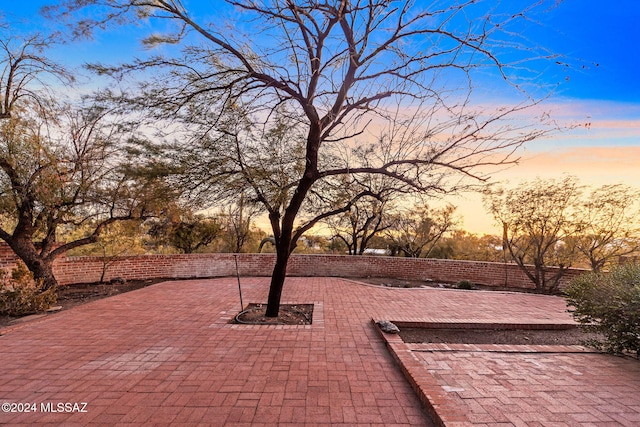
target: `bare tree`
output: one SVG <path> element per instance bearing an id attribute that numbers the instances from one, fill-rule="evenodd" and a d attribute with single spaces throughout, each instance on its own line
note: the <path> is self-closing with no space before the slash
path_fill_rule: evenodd
<path id="1" fill-rule="evenodd" d="M 505 164 L 518 146 L 551 130 L 545 120 L 527 121 L 522 115 L 538 103 L 525 95 L 520 103 L 492 108 L 475 102 L 472 82 L 478 69 L 491 69 L 504 87 L 520 94 L 528 78 L 537 74 L 526 69 L 526 59 L 548 57 L 545 51 L 534 51 L 527 42 L 518 43 L 512 28 L 545 2 L 541 1 L 523 10 L 504 5 L 499 10 L 489 6 L 481 12 L 475 1 L 433 3 L 337 0 L 328 2 L 281 0 L 264 1 L 227 0 L 236 12 L 221 25 L 201 20 L 178 0 L 68 0 L 57 11 L 67 15 L 85 7 L 100 5 L 110 7 L 103 15 L 75 23 L 79 34 L 117 22 L 135 22 L 141 18 L 175 24 L 175 32 L 147 37 L 145 44 L 182 43 L 182 53 L 173 57 L 152 57 L 113 69 L 96 67 L 97 71 L 117 73 L 155 68 L 166 69 L 166 74 L 142 85 L 143 94 L 132 101 L 155 112 L 153 119 L 179 119 L 191 145 L 207 146 L 210 153 L 221 154 L 212 144 L 217 143 L 225 147 L 224 157 L 200 157 L 200 180 L 189 179 L 192 188 L 222 197 L 247 188 L 268 212 L 278 252 L 268 299 L 267 316 L 277 316 L 288 260 L 300 237 L 321 220 L 350 210 L 357 200 L 378 196 L 367 189 L 341 201 L 336 188 L 343 182 L 352 185 L 366 175 L 383 175 L 394 181 L 397 192 L 446 193 L 460 188 L 462 177 L 487 178 L 481 167 Z M 273 132 L 281 134 L 279 147 L 288 148 L 266 162 L 265 140 L 276 139 Z M 354 146 L 370 147 L 374 155 L 362 162 L 349 155 Z M 474 7 L 473 20 L 466 15 Z M 105 9 L 95 8 L 94 16 Z"/>
<path id="2" fill-rule="evenodd" d="M 350 211 L 332 218 L 328 222 L 333 234 L 332 238 L 341 240 L 346 245 L 349 255 L 363 255 L 369 244 L 372 238 L 386 230 L 389 226 L 388 221 L 384 221 L 387 215 L 385 202 L 381 202 L 375 199 L 367 199 L 353 205 Z"/>
<path id="3" fill-rule="evenodd" d="M 5 29 L 0 26 L 0 120 L 10 118 L 15 111 L 21 107 L 21 103 L 25 102 L 39 106 L 41 110 L 45 110 L 52 95 L 47 86 L 41 84 L 43 79 L 49 78 L 62 85 L 67 85 L 75 79 L 61 66 L 50 60 L 44 55 L 44 51 L 53 44 L 53 37 L 47 38 L 37 34 L 22 38 L 11 37 L 8 25 Z"/>
<path id="4" fill-rule="evenodd" d="M 248 202 L 244 192 L 241 192 L 236 202 L 223 209 L 220 215 L 223 221 L 224 233 L 224 239 L 226 242 L 226 249 L 233 253 L 240 253 L 246 250 L 245 248 L 253 232 L 253 222 L 256 216 L 260 214 L 262 210 L 260 206 Z"/>
<path id="5" fill-rule="evenodd" d="M 496 188 L 486 190 L 484 199 L 487 209 L 504 229 L 504 245 L 513 260 L 534 284 L 538 292 L 553 292 L 557 290 L 561 279 L 576 258 L 576 251 L 573 243 L 576 232 L 575 212 L 581 191 L 576 179 L 572 177 L 567 177 L 562 180 L 547 180 L 537 179 L 531 182 L 524 182 L 512 189 Z"/>
<path id="6" fill-rule="evenodd" d="M 420 258 L 419 257 L 428 257 L 436 246 L 445 235 L 452 232 L 457 223 L 454 217 L 455 207 L 451 205 L 438 209 L 430 209 L 425 205 L 414 209 L 396 214 L 391 225 L 386 233 L 389 239 L 392 243 L 392 253 L 402 252 L 406 257 Z"/>
<path id="7" fill-rule="evenodd" d="M 344 179 L 340 188 L 343 193 L 338 200 L 351 201 L 354 195 L 369 191 L 373 196 L 360 199 L 352 205 L 350 210 L 341 214 L 330 217 L 325 221 L 332 233 L 332 239 L 336 239 L 346 245 L 349 255 L 363 255 L 370 243 L 376 236 L 380 236 L 390 225 L 390 213 L 393 209 L 393 203 L 396 196 L 393 181 L 383 176 L 372 176 L 367 180 L 349 184 Z M 360 153 L 363 159 L 368 155 Z"/>
<path id="8" fill-rule="evenodd" d="M 575 243 L 578 249 L 587 259 L 593 271 L 599 272 L 610 262 L 618 257 L 631 254 L 640 250 L 640 210 L 638 206 L 639 192 L 621 184 L 605 185 L 591 191 L 578 208 L 578 235 Z"/>

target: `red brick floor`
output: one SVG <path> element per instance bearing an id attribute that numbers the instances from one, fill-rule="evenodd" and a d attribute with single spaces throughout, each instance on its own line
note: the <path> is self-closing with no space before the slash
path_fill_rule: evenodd
<path id="1" fill-rule="evenodd" d="M 384 304 L 386 291 L 336 279 L 287 279 L 282 302 L 315 303 L 313 326 L 299 327 L 227 325 L 228 319 L 240 309 L 236 279 L 226 279 L 168 282 L 82 306 L 22 325 L 0 336 L 0 402 L 36 404 L 36 413 L 0 413 L 0 425 L 30 425 L 44 423 L 59 425 L 153 425 L 288 426 L 314 425 L 409 426 L 432 425 L 420 403 L 370 323 L 372 301 L 368 294 L 379 294 L 377 304 Z M 268 290 L 268 278 L 248 278 L 242 280 L 244 302 L 265 302 Z M 40 405 L 87 402 L 86 413 L 43 413 Z"/>
<path id="2" fill-rule="evenodd" d="M 640 426 L 640 361 L 629 357 L 620 357 L 598 353 L 591 349 L 579 346 L 433 344 L 404 344 L 398 335 L 381 334 L 410 381 L 438 424 L 452 426 Z M 379 318 L 392 320 L 436 323 L 549 324 L 573 323 L 561 298 L 503 293 L 489 296 L 492 307 L 487 307 L 487 294 L 470 293 L 451 295 L 444 292 L 437 296 L 447 298 L 462 313 L 447 318 L 394 315 Z M 493 314 L 492 318 L 486 319 L 485 314 Z"/>
<path id="3" fill-rule="evenodd" d="M 534 295 L 425 289 L 393 289 L 376 287 L 334 278 L 287 278 L 282 303 L 315 303 L 313 326 L 296 327 L 227 325 L 228 319 L 240 309 L 236 281 L 231 278 L 222 279 L 167 282 L 82 306 L 21 325 L 0 335 L 0 402 L 36 404 L 36 413 L 0 413 L 0 425 L 170 425 L 270 426 L 333 425 L 389 426 L 432 425 L 421 404 L 371 323 L 371 318 L 443 322 L 554 323 L 570 321 L 563 299 Z M 512 378 L 512 384 L 525 384 L 527 374 L 551 366 L 551 389 L 539 389 L 539 384 L 526 384 L 536 402 L 549 402 L 547 412 L 575 403 L 575 396 L 597 396 L 598 415 L 584 406 L 591 417 L 558 421 L 556 425 L 640 425 L 640 420 L 628 418 L 640 414 L 637 361 L 590 354 L 567 355 L 561 366 L 549 355 L 520 357 L 482 352 L 477 365 L 448 352 L 424 352 L 422 363 L 434 363 L 439 369 L 428 374 L 440 391 L 469 414 L 480 414 L 471 422 L 488 423 L 486 414 L 505 402 L 481 401 L 482 410 L 470 401 L 465 393 L 482 393 L 496 380 L 509 404 L 517 405 L 527 401 L 520 395 L 513 395 L 504 379 L 510 375 L 509 365 L 521 370 L 522 377 Z M 243 278 L 242 283 L 244 302 L 265 302 L 269 283 L 267 278 Z M 85 413 L 43 412 L 41 405 L 87 402 Z M 515 418 L 503 425 L 545 425 L 537 420 L 522 419 L 521 415 L 533 412 L 518 409 Z M 568 379 L 593 368 L 593 375 L 584 375 L 590 388 L 585 389 Z M 612 417 L 620 404 L 635 411 L 622 418 Z M 540 383 L 545 372 L 535 372 Z"/>
<path id="4" fill-rule="evenodd" d="M 496 425 L 500 423 L 510 423 L 515 426 L 562 425 L 613 425 L 640 426 L 640 362 L 633 360 L 592 353 L 521 353 L 496 351 L 484 352 L 449 351 L 445 352 L 415 352 L 438 383 L 474 425 Z"/>

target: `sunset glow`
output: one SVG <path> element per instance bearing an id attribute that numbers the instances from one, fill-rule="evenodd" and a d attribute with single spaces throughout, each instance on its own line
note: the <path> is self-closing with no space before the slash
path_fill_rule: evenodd
<path id="1" fill-rule="evenodd" d="M 602 2 L 595 0 L 564 0 L 542 17 L 536 24 L 522 30 L 528 39 L 559 55 L 557 61 L 568 63 L 564 73 L 556 68 L 540 71 L 539 87 L 556 87 L 554 94 L 539 107 L 548 112 L 565 130 L 545 139 L 531 142 L 516 154 L 520 161 L 493 174 L 492 182 L 509 182 L 513 184 L 538 177 L 557 178 L 565 174 L 576 175 L 584 185 L 598 186 L 602 184 L 623 183 L 633 186 L 640 186 L 640 84 L 637 77 L 640 61 L 636 52 L 640 42 L 640 33 L 637 23 L 640 19 L 640 3 L 635 0 L 622 0 L 615 3 L 615 7 L 604 7 Z M 57 47 L 54 59 L 76 67 L 91 61 L 123 61 L 144 51 L 140 43 L 139 31 L 149 31 L 148 22 L 143 21 L 134 29 L 119 29 L 97 34 L 93 40 Z M 13 24 L 16 31 L 48 31 L 56 28 L 56 24 L 38 16 L 37 10 L 48 1 L 31 1 L 27 2 L 5 2 L 0 11 L 5 21 Z M 500 234 L 483 208 L 478 194 L 465 194 L 444 200 L 458 206 L 458 213 L 464 218 L 464 225 L 470 232 Z M 202 4 L 194 1 L 184 1 L 197 13 L 204 13 Z M 220 1 L 207 2 L 207 13 L 211 13 L 211 5 L 217 5 L 227 13 L 234 13 L 231 9 L 224 9 Z M 516 0 L 517 4 L 528 5 L 530 1 Z M 492 88 L 480 88 L 490 94 Z M 503 94 L 493 94 L 497 99 Z M 128 56 L 121 57 L 124 51 Z"/>

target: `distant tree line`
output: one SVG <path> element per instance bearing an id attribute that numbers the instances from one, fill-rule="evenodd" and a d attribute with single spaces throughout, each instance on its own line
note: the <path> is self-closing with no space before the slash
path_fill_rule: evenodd
<path id="1" fill-rule="evenodd" d="M 356 255 L 380 245 L 401 256 L 457 256 L 465 251 L 451 239 L 471 237 L 455 233 L 454 207 L 435 208 L 430 201 L 486 181 L 497 168 L 516 161 L 514 154 L 523 144 L 559 130 L 559 124 L 539 108 L 544 90 L 537 83 L 541 64 L 567 68 L 558 57 L 511 29 L 523 22 L 531 23 L 554 1 L 536 1 L 531 4 L 458 2 L 435 4 L 337 0 L 329 2 L 233 0 L 217 6 L 213 14 L 192 13 L 183 2 L 172 0 L 65 0 L 45 9 L 46 14 L 72 28 L 66 36 L 11 38 L 9 26 L 3 24 L 0 51 L 0 238 L 7 242 L 46 289 L 56 286 L 51 266 L 55 258 L 84 247 L 112 257 L 138 245 L 155 250 L 170 247 L 182 252 L 213 250 L 244 251 L 271 237 L 276 256 L 267 303 L 267 317 L 277 316 L 290 254 L 297 250 L 321 250 L 322 240 L 309 233 L 320 224 L 333 231 L 327 248 Z M 87 64 L 89 70 L 118 82 L 82 99 L 64 99 L 77 88 L 68 71 L 48 59 L 47 50 L 57 41 L 71 42 L 99 31 L 141 22 L 160 23 L 164 33 L 152 32 L 140 41 L 147 47 L 162 47 L 138 58 L 124 57 L 119 64 Z M 493 76 L 491 89 L 514 102 L 499 105 L 486 102 L 487 76 Z M 264 237 L 252 225 L 259 212 L 266 215 L 271 231 Z M 234 11 L 221 20 L 223 5 Z"/>
<path id="2" fill-rule="evenodd" d="M 640 249 L 640 224 L 639 191 L 623 184 L 605 185 L 594 189 L 580 185 L 575 177 L 568 176 L 562 179 L 538 179 L 507 188 L 500 186 L 487 188 L 485 192 L 485 204 L 503 230 L 502 245 L 508 260 L 520 266 L 540 292 L 553 292 L 557 290 L 561 279 L 568 268 L 577 266 L 589 268 L 597 273 L 618 261 L 620 257 L 638 253 Z"/>

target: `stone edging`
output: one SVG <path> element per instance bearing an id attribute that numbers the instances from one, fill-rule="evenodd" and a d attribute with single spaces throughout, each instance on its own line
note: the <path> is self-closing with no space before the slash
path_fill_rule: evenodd
<path id="1" fill-rule="evenodd" d="M 458 409 L 454 401 L 450 399 L 442 388 L 437 382 L 434 377 L 427 372 L 419 361 L 411 354 L 412 350 L 402 340 L 398 334 L 387 334 L 381 331 L 377 325 L 375 319 L 372 319 L 374 327 L 379 333 L 393 357 L 427 411 L 432 420 L 438 427 L 451 426 L 466 426 L 471 424 L 465 414 Z"/>

